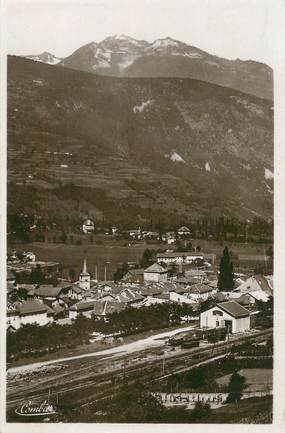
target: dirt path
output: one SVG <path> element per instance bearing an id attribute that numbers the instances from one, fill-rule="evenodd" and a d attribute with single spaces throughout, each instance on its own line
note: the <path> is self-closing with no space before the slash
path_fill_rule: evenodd
<path id="1" fill-rule="evenodd" d="M 12 374 L 21 372 L 49 365 L 71 361 L 80 359 L 105 355 L 112 356 L 120 356 L 124 354 L 128 354 L 147 349 L 155 347 L 164 346 L 165 340 L 174 335 L 178 333 L 188 331 L 194 329 L 194 326 L 188 326 L 186 327 L 180 328 L 165 332 L 154 335 L 131 343 L 124 344 L 108 349 L 100 350 L 95 352 L 79 355 L 62 358 L 25 365 L 10 368 L 7 372 Z"/>

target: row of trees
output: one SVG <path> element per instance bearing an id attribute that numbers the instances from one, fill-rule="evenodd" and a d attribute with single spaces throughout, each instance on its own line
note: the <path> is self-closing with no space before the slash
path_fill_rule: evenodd
<path id="1" fill-rule="evenodd" d="M 37 264 L 37 266 L 30 271 L 32 272 L 24 272 L 16 273 L 15 279 L 15 283 L 18 284 L 39 284 L 37 285 L 46 284 L 50 284 L 56 286 L 58 283 L 58 277 L 61 273 L 61 269 L 59 269 L 55 268 L 47 273 L 44 272 L 39 264 Z"/>
<path id="2" fill-rule="evenodd" d="M 252 221 L 244 220 L 240 220 L 235 218 L 217 217 L 209 217 L 207 216 L 199 219 L 186 221 L 181 221 L 175 225 L 171 225 L 161 222 L 153 223 L 152 221 L 148 222 L 144 222 L 143 227 L 140 221 L 134 224 L 137 228 L 140 224 L 143 230 L 149 230 L 158 232 L 161 239 L 163 233 L 170 231 L 177 233 L 179 227 L 185 225 L 190 228 L 191 234 L 191 238 L 206 239 L 210 239 L 220 241 L 252 242 L 272 241 L 273 237 L 273 221 L 270 219 L 264 219 L 256 216 Z M 37 215 L 29 214 L 24 214 L 20 213 L 9 213 L 7 217 L 8 227 L 8 231 L 16 239 L 26 242 L 30 240 L 44 240 L 46 236 L 46 227 L 53 228 L 55 225 L 55 221 L 49 221 Z M 65 242 L 68 240 L 66 230 L 80 232 L 81 221 L 71 222 L 67 225 L 65 220 L 65 224 L 57 223 L 58 236 L 56 236 L 56 241 Z M 97 222 L 96 226 L 99 232 L 101 227 L 110 232 L 113 224 L 119 223 L 115 221 L 109 223 L 103 219 Z M 123 232 L 131 228 L 123 223 L 119 224 L 119 231 Z M 73 242 L 72 235 L 68 241 Z"/>
<path id="3" fill-rule="evenodd" d="M 175 305 L 164 303 L 138 309 L 129 307 L 122 311 L 110 314 L 107 321 L 101 320 L 97 320 L 94 318 L 89 319 L 83 316 L 79 315 L 72 325 L 59 325 L 54 323 L 44 327 L 35 325 L 25 325 L 15 332 L 7 334 L 7 353 L 8 359 L 23 356 L 33 356 L 40 355 L 44 352 L 56 351 L 70 345 L 75 346 L 84 343 L 89 344 L 89 335 L 93 332 L 102 332 L 106 334 L 117 333 L 124 335 L 134 334 L 152 329 L 158 329 L 176 325 L 180 323 L 180 318 L 184 316 L 194 314 L 190 305 Z"/>

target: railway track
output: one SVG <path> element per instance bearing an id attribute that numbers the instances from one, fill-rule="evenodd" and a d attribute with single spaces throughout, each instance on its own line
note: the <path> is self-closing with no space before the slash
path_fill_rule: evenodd
<path id="1" fill-rule="evenodd" d="M 180 354 L 175 353 L 146 360 L 136 360 L 137 354 L 131 354 L 128 358 L 129 364 L 126 363 L 126 354 L 119 357 L 100 360 L 96 358 L 85 360 L 86 365 L 79 365 L 75 361 L 69 365 L 68 369 L 48 373 L 43 377 L 34 377 L 32 381 L 24 380 L 19 382 L 8 379 L 7 388 L 7 408 L 9 412 L 27 399 L 33 400 L 44 399 L 50 391 L 51 396 L 58 394 L 62 397 L 72 396 L 79 406 L 87 405 L 103 399 L 112 397 L 122 386 L 127 380 L 130 384 L 139 378 L 146 383 L 161 380 L 179 372 L 186 371 L 202 363 L 209 362 L 216 358 L 226 356 L 233 345 L 237 345 L 252 341 L 264 341 L 272 333 L 272 329 L 254 333 L 229 342 L 223 342 L 203 348 L 187 349 Z"/>

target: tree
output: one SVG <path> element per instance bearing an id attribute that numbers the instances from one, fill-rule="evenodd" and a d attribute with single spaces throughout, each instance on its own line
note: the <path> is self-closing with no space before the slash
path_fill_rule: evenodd
<path id="1" fill-rule="evenodd" d="M 128 272 L 129 268 L 128 264 L 125 262 L 121 265 L 123 266 L 118 267 L 113 276 L 114 281 L 117 282 L 121 280 L 125 275 Z"/>
<path id="2" fill-rule="evenodd" d="M 62 243 L 66 243 L 67 237 L 66 233 L 63 231 L 62 232 L 60 236 L 60 240 Z"/>
<path id="3" fill-rule="evenodd" d="M 206 380 L 206 377 L 204 369 L 202 367 L 198 367 L 190 370 L 190 371 L 187 378 L 189 382 L 190 387 L 195 389 L 200 387 L 204 385 Z"/>
<path id="4" fill-rule="evenodd" d="M 44 275 L 39 264 L 37 264 L 36 268 L 31 271 L 30 278 L 30 284 L 42 284 L 44 281 Z"/>
<path id="5" fill-rule="evenodd" d="M 72 267 L 69 271 L 69 277 L 70 281 L 74 281 L 75 277 L 75 271 Z"/>
<path id="6" fill-rule="evenodd" d="M 24 242 L 28 242 L 29 240 L 30 230 L 30 226 L 32 223 L 33 218 L 26 215 L 20 214 L 11 214 L 7 216 L 8 227 L 8 231 L 10 231 L 15 237 L 16 238 L 21 240 Z"/>
<path id="7" fill-rule="evenodd" d="M 211 411 L 210 404 L 199 401 L 197 401 L 193 410 L 190 417 L 190 420 L 193 421 L 199 420 L 205 418 L 209 415 Z"/>
<path id="8" fill-rule="evenodd" d="M 21 300 L 27 300 L 27 295 L 28 291 L 24 288 L 20 287 L 17 292 L 18 299 Z"/>
<path id="9" fill-rule="evenodd" d="M 145 249 L 145 250 L 143 254 L 142 258 L 140 262 L 140 266 L 143 268 L 146 268 L 150 266 L 153 262 L 153 251 L 149 250 L 150 249 Z"/>
<path id="10" fill-rule="evenodd" d="M 106 407 L 108 419 L 113 422 L 131 422 L 135 423 L 142 422 L 157 422 L 161 420 L 161 417 L 164 411 L 163 405 L 150 393 L 141 389 L 141 387 L 135 384 L 133 389 L 126 387 L 119 393 L 114 396 L 110 403 Z"/>
<path id="11" fill-rule="evenodd" d="M 221 292 L 222 291 L 224 290 L 229 291 L 233 290 L 234 286 L 234 278 L 233 265 L 230 259 L 229 250 L 228 252 L 228 247 L 225 247 L 223 251 L 223 255 L 220 262 L 218 281 L 218 288 Z"/>
<path id="12" fill-rule="evenodd" d="M 242 396 L 242 392 L 246 386 L 245 383 L 246 380 L 244 376 L 240 375 L 238 372 L 234 372 L 231 377 L 230 380 L 228 387 L 228 393 L 227 402 L 233 402 L 238 403 L 240 400 Z"/>

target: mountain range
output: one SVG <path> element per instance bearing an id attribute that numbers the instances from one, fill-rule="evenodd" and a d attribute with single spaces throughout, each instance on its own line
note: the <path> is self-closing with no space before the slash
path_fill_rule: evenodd
<path id="1" fill-rule="evenodd" d="M 36 213 L 46 218 L 66 224 L 71 220 L 75 221 L 87 214 L 116 223 L 122 221 L 132 224 L 153 221 L 181 222 L 204 215 L 237 217 L 251 219 L 255 217 L 273 218 L 273 102 L 226 87 L 189 78 L 159 77 L 122 78 L 98 75 L 69 68 L 49 65 L 14 56 L 8 56 L 8 212 Z"/>
<path id="2" fill-rule="evenodd" d="M 102 42 L 91 42 L 81 47 L 64 59 L 60 59 L 49 53 L 43 53 L 37 56 L 26 56 L 31 59 L 66 67 L 82 71 L 104 75 L 120 77 L 171 77 L 196 79 L 228 87 L 266 99 L 273 100 L 273 70 L 265 64 L 253 61 L 229 60 L 212 55 L 195 47 L 169 37 L 158 39 L 151 43 L 144 40 L 138 40 L 125 35 L 116 35 L 105 38 Z"/>
<path id="3" fill-rule="evenodd" d="M 32 55 L 24 56 L 27 58 L 34 61 L 37 61 L 52 65 L 55 65 L 59 63 L 64 59 L 62 58 L 56 57 L 56 56 L 48 52 L 44 52 L 38 55 Z"/>

